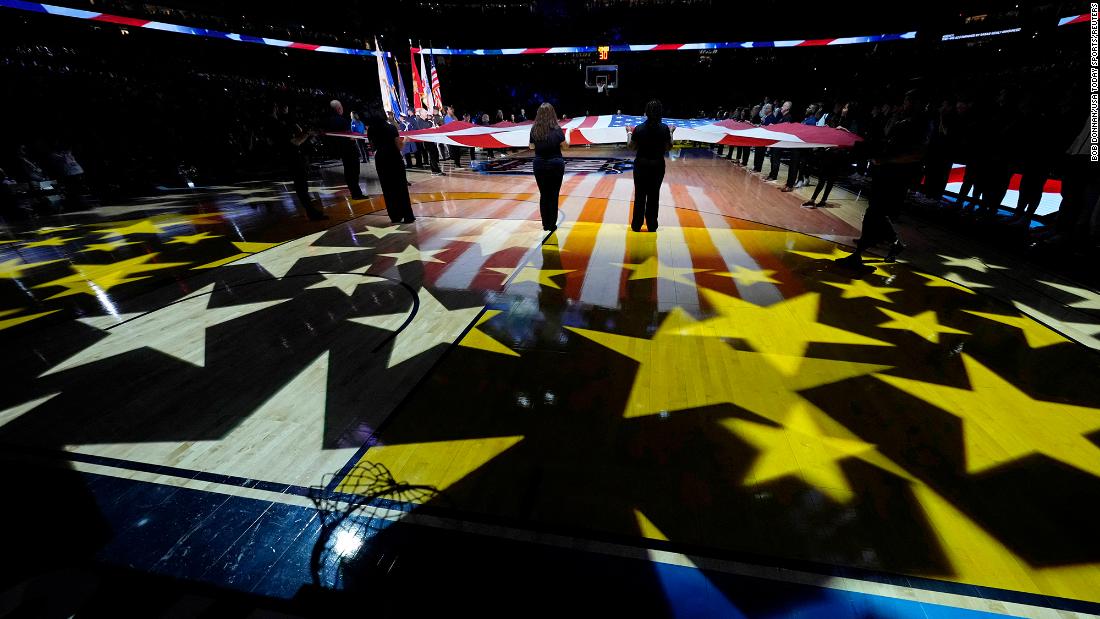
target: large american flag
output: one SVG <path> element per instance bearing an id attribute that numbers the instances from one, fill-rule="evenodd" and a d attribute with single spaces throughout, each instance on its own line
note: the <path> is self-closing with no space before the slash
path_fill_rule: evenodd
<path id="1" fill-rule="evenodd" d="M 685 119 L 665 118 L 662 122 L 675 128 L 674 139 L 704 143 L 741 146 L 770 146 L 788 148 L 852 147 L 861 138 L 844 130 L 790 123 L 760 127 L 736 121 L 715 121 L 711 119 Z M 401 133 L 409 140 L 459 146 L 487 148 L 522 148 L 529 144 L 530 122 L 521 124 L 503 123 L 487 126 L 455 121 L 441 127 Z M 625 143 L 628 139 L 628 129 L 645 121 L 644 116 L 616 115 L 587 116 L 562 120 L 561 125 L 566 131 L 570 144 L 576 145 Z M 362 137 L 349 134 L 339 134 L 349 137 Z"/>

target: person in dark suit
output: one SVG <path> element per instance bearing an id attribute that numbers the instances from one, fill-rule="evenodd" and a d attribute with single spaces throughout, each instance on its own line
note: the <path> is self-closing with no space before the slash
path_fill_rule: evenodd
<path id="1" fill-rule="evenodd" d="M 529 147 L 535 151 L 533 166 L 534 175 L 540 192 L 540 212 L 544 231 L 552 232 L 556 230 L 559 196 L 565 168 L 564 160 L 561 150 L 562 146 L 568 147 L 569 143 L 557 119 L 556 112 L 551 103 L 545 102 L 537 109 L 535 121 L 531 128 Z"/>
<path id="2" fill-rule="evenodd" d="M 368 135 L 375 152 L 375 165 L 389 217 L 393 223 L 411 223 L 416 220 L 412 211 L 402 151 L 405 145 L 405 139 L 399 135 L 397 128 L 390 124 L 381 112 L 373 111 L 368 119 Z"/>
<path id="3" fill-rule="evenodd" d="M 417 142 L 416 149 L 417 165 L 422 166 L 426 161 L 431 172 L 435 174 L 442 174 L 442 170 L 439 166 L 439 152 L 436 144 L 432 143 Z M 436 126 L 427 110 L 423 108 L 418 108 L 416 117 L 414 120 L 414 125 L 417 130 L 431 129 Z"/>
<path id="4" fill-rule="evenodd" d="M 643 220 L 648 231 L 656 232 L 658 224 L 658 209 L 659 193 L 665 171 L 665 155 L 672 147 L 674 128 L 670 128 L 661 122 L 663 111 L 662 103 L 654 99 L 646 105 L 645 111 L 646 121 L 632 130 L 629 135 L 628 147 L 636 151 L 633 174 L 635 188 L 634 207 L 631 225 L 633 231 L 640 232 Z"/>
<path id="5" fill-rule="evenodd" d="M 352 139 L 341 137 L 326 135 L 324 141 L 326 149 L 330 155 L 336 155 L 342 162 L 345 181 L 348 187 L 352 199 L 360 200 L 366 197 L 359 185 L 360 169 L 360 162 L 358 149 Z M 344 109 L 341 101 L 333 99 L 330 103 L 331 112 L 325 123 L 325 133 L 347 133 L 350 128 L 350 120 L 344 114 Z"/>
<path id="6" fill-rule="evenodd" d="M 782 157 L 787 153 L 788 149 L 776 148 L 770 148 L 770 169 L 766 180 L 773 181 L 777 181 Z M 791 101 L 785 101 L 779 109 L 774 113 L 772 122 L 766 124 L 779 124 L 792 122 L 791 109 L 793 105 Z"/>
<path id="7" fill-rule="evenodd" d="M 759 123 L 754 119 L 753 123 L 762 126 L 767 126 L 775 122 L 772 103 L 765 103 L 760 110 Z M 766 151 L 766 147 L 762 146 L 756 146 L 754 151 L 752 171 L 757 174 L 761 174 Z"/>

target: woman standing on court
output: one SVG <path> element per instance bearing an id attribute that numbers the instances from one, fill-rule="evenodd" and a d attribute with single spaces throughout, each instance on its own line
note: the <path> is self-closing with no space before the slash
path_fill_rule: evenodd
<path id="1" fill-rule="evenodd" d="M 569 146 L 566 136 L 557 119 L 554 107 L 549 102 L 543 102 L 538 109 L 535 120 L 530 132 L 530 142 L 529 147 L 535 151 L 533 166 L 534 174 L 540 193 L 540 211 L 544 231 L 552 232 L 556 230 L 559 195 L 565 167 L 561 148 Z"/>
<path id="2" fill-rule="evenodd" d="M 656 232 L 658 223 L 658 205 L 659 193 L 665 172 L 664 156 L 672 147 L 672 135 L 674 130 L 661 123 L 663 111 L 662 104 L 654 99 L 646 105 L 645 112 L 646 120 L 629 134 L 628 147 L 637 151 L 633 173 L 635 189 L 634 206 L 631 229 L 639 233 L 644 219 L 648 231 Z"/>
<path id="3" fill-rule="evenodd" d="M 412 223 L 415 219 L 412 210 L 403 158 L 401 153 L 405 140 L 381 112 L 373 112 L 369 118 L 368 137 L 375 150 L 375 163 L 388 214 L 392 223 Z"/>

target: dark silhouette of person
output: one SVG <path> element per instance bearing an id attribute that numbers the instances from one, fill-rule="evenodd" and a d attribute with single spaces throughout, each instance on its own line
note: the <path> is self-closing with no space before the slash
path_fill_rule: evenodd
<path id="1" fill-rule="evenodd" d="M 338 157 L 343 165 L 344 178 L 349 190 L 352 199 L 365 199 L 365 195 L 359 185 L 360 169 L 360 162 L 358 149 L 353 140 L 345 137 L 326 136 L 324 140 L 325 146 L 329 153 Z M 344 115 L 344 109 L 342 103 L 338 100 L 331 100 L 330 105 L 331 112 L 326 120 L 325 128 L 326 133 L 347 133 L 350 129 L 350 119 Z"/>
<path id="2" fill-rule="evenodd" d="M 389 217 L 393 223 L 411 223 L 416 220 L 412 211 L 402 151 L 405 141 L 398 131 L 380 111 L 375 110 L 369 115 L 367 128 L 369 140 L 375 151 L 375 165 Z"/>
<path id="3" fill-rule="evenodd" d="M 892 263 L 905 246 L 898 237 L 891 220 L 898 213 L 910 186 L 919 178 L 924 151 L 927 143 L 927 128 L 920 115 L 921 106 L 915 90 L 906 93 L 902 106 L 897 110 L 893 118 L 886 123 L 880 150 L 872 161 L 872 181 L 868 207 L 863 218 L 861 237 L 856 240 L 855 250 L 851 255 L 837 260 L 841 265 L 858 267 L 862 264 L 862 253 L 867 249 L 883 242 L 892 243 L 885 260 Z"/>
<path id="4" fill-rule="evenodd" d="M 299 204 L 310 220 L 323 220 L 329 218 L 314 205 L 308 189 L 308 166 L 305 145 L 311 134 L 294 121 L 290 113 L 289 105 L 283 101 L 273 105 L 271 138 L 277 159 L 284 171 L 292 176 L 294 190 Z"/>
<path id="5" fill-rule="evenodd" d="M 637 152 L 633 172 L 635 191 L 631 229 L 636 232 L 640 231 L 643 221 L 648 231 L 656 232 L 658 224 L 658 205 L 660 188 L 665 174 L 665 154 L 672 149 L 672 135 L 674 130 L 661 122 L 663 111 L 662 104 L 655 99 L 646 104 L 645 112 L 646 120 L 630 132 L 628 146 Z"/>
<path id="6" fill-rule="evenodd" d="M 563 144 L 567 148 L 569 143 L 557 119 L 556 111 L 550 103 L 544 101 L 537 110 L 535 120 L 530 132 L 530 146 L 535 152 L 533 167 L 534 174 L 540 193 L 540 211 L 543 229 L 549 232 L 556 231 L 559 196 L 565 169 L 564 159 L 561 150 Z"/>

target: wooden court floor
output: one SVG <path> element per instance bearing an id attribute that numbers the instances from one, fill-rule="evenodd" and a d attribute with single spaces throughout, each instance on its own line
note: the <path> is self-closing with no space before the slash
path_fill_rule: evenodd
<path id="1" fill-rule="evenodd" d="M 345 534 L 324 519 L 339 507 L 365 500 L 386 520 L 545 542 L 554 535 L 578 550 L 610 543 L 685 557 L 722 558 L 823 574 L 842 568 L 869 593 L 920 604 L 1040 617 L 1054 609 L 1094 612 L 1100 602 L 1100 543 L 1093 521 L 1100 505 L 1100 395 L 1097 391 L 1100 295 L 1049 274 L 1035 275 L 1008 259 L 940 245 L 892 265 L 873 258 L 857 273 L 832 264 L 858 232 L 862 198 L 836 189 L 830 209 L 802 209 L 805 189 L 787 195 L 724 160 L 685 151 L 669 161 L 657 233 L 632 233 L 627 226 L 633 190 L 631 174 L 572 174 L 563 183 L 558 231 L 547 238 L 538 221 L 538 192 L 532 177 L 455 171 L 443 177 L 411 176 L 416 224 L 391 225 L 379 197 L 353 203 L 332 186 L 316 187 L 333 218 L 327 225 L 307 224 L 279 184 L 225 187 L 201 196 L 163 199 L 11 231 L 0 246 L 0 337 L 5 388 L 0 395 L 0 443 L 5 446 L 3 477 L 14 489 L 32 487 L 25 470 L 88 500 L 87 510 L 114 531 L 91 556 L 141 570 L 287 598 L 306 582 L 350 587 L 338 568 L 363 547 L 387 543 L 385 527 Z M 310 518 L 254 518 L 238 499 L 318 511 Z M 224 561 L 286 537 L 283 554 L 230 566 Z M 751 598 L 753 593 L 712 584 L 711 610 Z"/>

